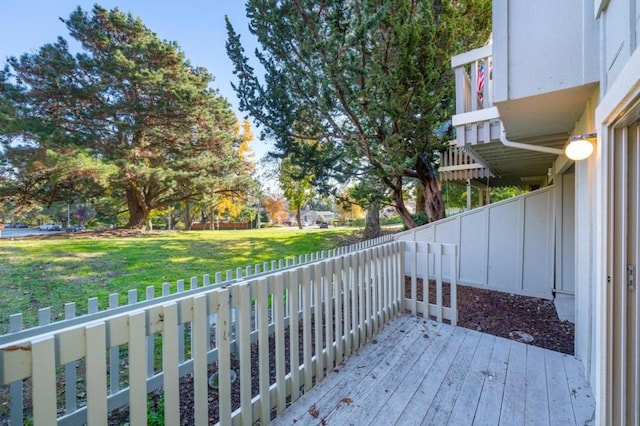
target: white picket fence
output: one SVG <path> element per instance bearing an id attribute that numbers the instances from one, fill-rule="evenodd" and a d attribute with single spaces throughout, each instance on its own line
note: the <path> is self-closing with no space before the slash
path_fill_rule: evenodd
<path id="1" fill-rule="evenodd" d="M 268 422 L 272 408 L 279 413 L 341 363 L 403 309 L 409 309 L 414 313 L 424 311 L 424 304 L 416 301 L 415 281 L 420 243 L 391 242 L 313 261 L 283 270 L 236 280 L 222 285 L 203 287 L 134 305 L 123 312 L 107 311 L 107 315 L 60 327 L 25 336 L 0 344 L 0 386 L 8 385 L 19 390 L 19 401 L 11 400 L 11 424 L 23 424 L 23 394 L 30 390 L 33 424 L 106 424 L 109 412 L 128 405 L 131 425 L 147 423 L 147 394 L 161 388 L 164 400 L 165 424 L 180 424 L 180 378 L 192 375 L 194 401 L 193 418 L 194 424 L 208 424 L 208 405 L 218 403 L 221 424 Z M 430 315 L 456 323 L 455 279 L 451 282 L 452 305 L 448 308 L 442 307 L 442 280 L 436 276 L 438 291 L 437 303 L 429 307 Z M 456 262 L 456 247 L 429 243 L 424 251 L 440 266 L 447 256 L 450 262 Z M 239 358 L 240 406 L 233 411 L 231 401 L 231 353 Z M 411 253 L 412 298 L 404 297 L 405 250 Z M 219 376 L 219 388 L 213 401 L 208 389 L 209 365 L 215 365 Z M 252 393 L 251 368 L 256 362 L 259 367 L 259 393 Z M 251 346 L 258 343 L 258 360 L 251 360 Z M 62 380 L 64 384 L 64 398 L 55 398 Z M 275 353 L 269 353 L 269 337 L 275 340 Z M 289 350 L 289 367 L 285 369 L 285 344 Z M 270 371 L 269 358 L 275 361 L 275 375 Z M 304 362 L 297 360 L 301 347 Z M 294 325 L 301 321 L 301 335 Z M 26 379 L 32 382 L 23 389 Z"/>
<path id="2" fill-rule="evenodd" d="M 210 274 L 204 274 L 201 281 L 196 277 L 190 277 L 188 289 L 184 280 L 176 280 L 175 293 L 171 293 L 172 286 L 169 282 L 162 283 L 160 289 L 155 286 L 146 286 L 144 300 L 140 296 L 138 290 L 132 289 L 127 292 L 127 304 L 119 305 L 120 294 L 114 293 L 110 294 L 108 298 L 108 305 L 101 310 L 98 297 L 88 298 L 85 314 L 77 315 L 78 307 L 75 302 L 64 304 L 64 319 L 57 321 L 52 321 L 53 309 L 49 307 L 39 309 L 37 313 L 38 326 L 25 328 L 24 313 L 17 313 L 9 316 L 9 322 L 8 333 L 0 335 L 0 344 L 68 326 L 143 307 L 147 304 L 158 302 L 159 297 L 163 298 L 178 297 L 183 293 L 211 286 L 224 286 L 251 277 L 257 277 L 327 258 L 343 255 L 389 242 L 395 239 L 393 235 L 387 235 L 327 251 L 322 251 L 291 256 L 286 258 L 247 266 L 214 273 L 212 282 Z M 158 289 L 161 294 L 157 295 Z"/>

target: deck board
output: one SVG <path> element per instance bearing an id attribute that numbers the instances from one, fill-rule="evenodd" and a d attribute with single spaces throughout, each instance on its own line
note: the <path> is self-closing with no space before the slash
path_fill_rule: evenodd
<path id="1" fill-rule="evenodd" d="M 433 364 L 426 374 L 423 373 L 422 377 L 412 377 L 411 380 L 420 380 L 420 384 L 397 420 L 396 425 L 416 425 L 421 423 L 426 411 L 431 405 L 449 369 L 451 362 L 455 358 L 462 347 L 465 340 L 468 335 L 468 330 L 460 328 L 456 328 L 449 338 L 449 343 L 438 356 Z"/>
<path id="2" fill-rule="evenodd" d="M 478 405 L 483 386 L 486 378 L 492 351 L 496 340 L 495 336 L 487 334 L 482 334 L 475 354 L 470 366 L 470 368 L 465 377 L 459 394 L 456 399 L 449 421 L 450 424 L 472 424 Z"/>
<path id="3" fill-rule="evenodd" d="M 379 401 L 377 411 L 369 413 L 362 413 L 362 418 L 371 420 L 373 419 L 377 420 L 383 417 L 386 419 L 398 419 L 413 394 L 420 384 L 419 380 L 424 376 L 425 371 L 429 371 L 434 361 L 450 342 L 449 338 L 454 328 L 441 326 L 437 327 L 438 323 L 432 322 L 433 329 L 429 336 L 429 344 L 424 347 L 423 352 L 411 367 L 407 374 L 398 378 L 395 388 L 384 394 L 386 401 Z M 364 422 L 361 424 L 368 424 Z"/>
<path id="4" fill-rule="evenodd" d="M 499 423 L 501 403 L 503 397 L 505 380 L 510 348 L 510 342 L 504 339 L 497 339 L 495 341 L 485 379 L 474 419 L 472 424 L 481 426 L 484 425 L 494 425 Z"/>
<path id="5" fill-rule="evenodd" d="M 530 425 L 548 425 L 550 421 L 549 418 L 549 404 L 547 394 L 547 387 L 546 374 L 545 370 L 541 370 L 540 366 L 544 366 L 545 362 L 544 350 L 530 345 L 527 349 L 527 357 L 525 405 L 525 424 Z"/>
<path id="6" fill-rule="evenodd" d="M 526 360 L 527 346 L 515 342 L 511 342 L 505 383 L 502 404 L 500 412 L 500 423 L 507 425 L 524 425 L 525 394 Z"/>
<path id="7" fill-rule="evenodd" d="M 575 421 L 570 395 L 570 392 L 564 366 L 563 354 L 551 351 L 545 351 L 545 361 L 547 377 L 549 403 L 555 408 L 550 411 L 550 422 L 553 424 L 569 424 Z"/>
<path id="8" fill-rule="evenodd" d="M 339 367 L 337 373 L 331 373 L 316 387 L 304 395 L 272 423 L 276 425 L 315 425 L 320 424 L 343 425 L 394 424 L 398 425 L 433 424 L 441 425 L 556 424 L 582 424 L 593 417 L 594 403 L 590 388 L 583 375 L 580 362 L 573 357 L 462 328 L 402 315 L 374 337 L 377 343 L 368 342 Z M 310 407 L 315 407 L 317 416 L 311 416 Z"/>
<path id="9" fill-rule="evenodd" d="M 481 335 L 478 333 L 470 333 L 466 337 L 462 346 L 458 352 L 456 357 L 450 365 L 448 371 L 435 395 L 433 400 L 421 423 L 438 425 L 445 424 L 450 416 L 456 400 L 459 394 L 467 372 L 470 371 L 470 365 L 477 350 Z"/>

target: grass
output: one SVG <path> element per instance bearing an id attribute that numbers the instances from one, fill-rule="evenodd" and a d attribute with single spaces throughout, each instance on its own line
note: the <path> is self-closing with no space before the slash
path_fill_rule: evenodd
<path id="1" fill-rule="evenodd" d="M 290 229 L 269 229 L 238 231 L 204 231 L 172 232 L 121 238 L 111 238 L 88 236 L 60 239 L 55 238 L 11 240 L 0 240 L 0 335 L 8 331 L 9 315 L 22 312 L 26 328 L 37 324 L 37 309 L 51 307 L 53 321 L 63 319 L 65 302 L 76 302 L 78 315 L 86 313 L 88 298 L 98 297 L 101 311 L 106 308 L 109 294 L 118 293 L 120 304 L 125 304 L 128 290 L 137 288 L 139 300 L 143 300 L 146 286 L 153 285 L 156 289 L 156 296 L 160 296 L 160 287 L 163 282 L 170 282 L 174 293 L 177 280 L 184 279 L 188 287 L 190 277 L 197 276 L 201 282 L 203 274 L 210 274 L 213 281 L 215 272 L 228 270 L 253 265 L 296 255 L 332 249 L 353 242 L 357 231 L 353 228 L 289 230 Z"/>

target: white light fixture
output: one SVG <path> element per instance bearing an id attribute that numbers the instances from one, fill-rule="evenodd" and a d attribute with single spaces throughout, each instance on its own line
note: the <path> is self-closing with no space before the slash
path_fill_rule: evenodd
<path id="1" fill-rule="evenodd" d="M 582 160 L 588 158 L 592 153 L 594 149 L 593 143 L 590 141 L 595 141 L 597 137 L 597 133 L 589 133 L 591 134 L 586 134 L 574 136 L 570 137 L 570 142 L 565 149 L 565 155 L 570 159 L 576 161 Z"/>

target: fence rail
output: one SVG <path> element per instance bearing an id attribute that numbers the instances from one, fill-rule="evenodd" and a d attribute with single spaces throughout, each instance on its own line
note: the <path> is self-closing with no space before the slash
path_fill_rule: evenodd
<path id="1" fill-rule="evenodd" d="M 456 246 L 398 241 L 393 241 L 258 276 L 250 277 L 200 291 L 191 290 L 172 298 L 159 298 L 142 307 L 124 312 L 111 311 L 109 316 L 45 332 L 0 345 L 0 386 L 9 385 L 20 389 L 20 401 L 11 400 L 11 424 L 23 424 L 23 396 L 33 409 L 29 414 L 35 424 L 106 424 L 109 414 L 120 407 L 128 407 L 130 425 L 147 424 L 149 394 L 160 389 L 164 400 L 164 424 L 180 424 L 181 379 L 192 376 L 193 424 L 208 424 L 210 404 L 216 404 L 221 424 L 269 422 L 272 410 L 279 414 L 353 353 L 405 308 L 417 313 L 424 310 L 424 303 L 418 303 L 413 287 L 409 298 L 405 294 L 406 256 L 409 256 L 411 283 L 417 280 L 417 264 L 426 260 L 435 265 L 434 273 L 441 289 L 442 264 L 448 255 L 451 264 L 456 262 Z M 441 290 L 435 304 L 429 306 L 429 313 L 439 319 L 448 319 L 455 323 L 455 278 L 452 282 L 452 304 L 448 309 L 442 306 Z M 210 392 L 209 381 L 214 373 L 218 374 L 218 391 Z M 239 406 L 232 405 L 231 386 L 240 396 Z M 237 374 L 238 384 L 231 384 L 232 371 Z M 66 385 L 62 396 L 58 385 L 63 379 Z M 25 380 L 32 383 L 23 389 Z"/>

